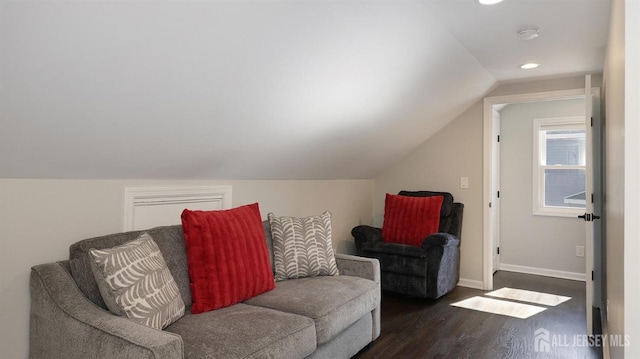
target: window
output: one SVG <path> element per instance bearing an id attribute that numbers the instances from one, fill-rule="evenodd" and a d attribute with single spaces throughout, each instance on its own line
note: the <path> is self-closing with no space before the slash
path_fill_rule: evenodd
<path id="1" fill-rule="evenodd" d="M 533 141 L 534 145 L 533 158 L 534 167 L 533 194 L 533 213 L 537 215 L 564 216 L 571 217 L 584 213 L 586 205 L 586 153 L 585 149 L 586 141 L 585 121 L 583 117 L 572 117 L 570 118 L 538 119 L 534 120 Z"/>

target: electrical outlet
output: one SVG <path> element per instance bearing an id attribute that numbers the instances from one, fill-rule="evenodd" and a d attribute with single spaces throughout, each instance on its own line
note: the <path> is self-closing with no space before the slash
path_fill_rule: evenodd
<path id="1" fill-rule="evenodd" d="M 576 256 L 579 257 L 584 257 L 585 253 L 584 255 L 585 247 L 583 246 L 576 246 Z"/>

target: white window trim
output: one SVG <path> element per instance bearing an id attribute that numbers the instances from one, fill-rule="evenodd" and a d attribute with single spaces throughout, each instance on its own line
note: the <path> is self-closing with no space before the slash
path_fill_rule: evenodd
<path id="1" fill-rule="evenodd" d="M 540 151 L 547 143 L 540 143 L 540 139 L 539 135 L 541 126 L 548 125 L 579 125 L 583 127 L 586 125 L 585 117 L 579 116 L 577 117 L 547 118 L 543 119 L 534 119 L 533 124 L 533 160 L 532 158 L 533 170 L 532 172 L 533 176 L 533 214 L 543 216 L 570 217 L 575 217 L 585 212 L 585 208 L 561 207 L 548 207 L 544 206 L 544 170 L 547 166 L 540 163 Z M 567 169 L 574 167 L 577 169 L 582 169 L 586 166 L 562 166 Z"/>

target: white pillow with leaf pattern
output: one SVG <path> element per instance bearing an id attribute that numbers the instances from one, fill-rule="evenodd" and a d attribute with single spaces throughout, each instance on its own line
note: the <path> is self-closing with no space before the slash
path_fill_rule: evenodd
<path id="1" fill-rule="evenodd" d="M 91 249 L 89 252 L 92 258 L 92 270 L 104 301 L 110 311 L 116 315 L 125 316 L 138 323 L 157 329 L 162 329 L 184 316 L 185 306 L 176 283 L 156 243 L 148 233 L 143 233 L 137 239 L 109 249 Z"/>
<path id="2" fill-rule="evenodd" d="M 272 213 L 267 214 L 271 227 L 273 242 L 274 266 L 274 275 L 276 282 L 288 279 L 325 275 L 339 275 L 332 244 L 331 214 L 327 211 L 321 215 L 302 218 L 292 217 L 277 217 Z"/>

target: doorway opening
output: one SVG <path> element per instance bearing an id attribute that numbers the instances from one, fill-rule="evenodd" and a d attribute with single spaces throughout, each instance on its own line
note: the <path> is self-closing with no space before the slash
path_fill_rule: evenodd
<path id="1" fill-rule="evenodd" d="M 494 235 L 494 259 L 493 272 L 499 270 L 547 276 L 564 279 L 585 281 L 585 224 L 576 218 L 585 212 L 586 151 L 585 110 L 584 97 L 574 99 L 552 100 L 508 104 L 498 111 L 500 134 L 498 162 L 494 163 L 500 176 L 495 178 L 500 195 L 494 203 L 496 225 Z"/>
<path id="2" fill-rule="evenodd" d="M 591 89 L 591 77 L 587 75 L 585 88 L 579 89 L 492 97 L 484 98 L 484 160 L 483 169 L 484 173 L 483 196 L 484 207 L 483 212 L 483 283 L 485 291 L 493 289 L 493 272 L 501 267 L 501 260 L 499 252 L 500 224 L 500 155 L 500 118 L 499 111 L 509 105 L 562 100 L 583 100 L 587 122 L 595 117 L 599 129 L 599 89 Z M 587 317 L 588 333 L 592 333 L 592 306 L 599 307 L 602 301 L 600 294 L 603 288 L 602 271 L 598 270 L 602 265 L 602 240 L 594 229 L 602 224 L 587 223 L 584 248 L 585 264 L 583 275 L 586 282 Z M 597 146 L 593 140 L 598 138 L 593 132 L 591 127 L 587 126 L 586 148 L 589 157 L 587 167 L 587 185 L 586 198 L 594 198 L 601 205 L 600 191 L 593 191 L 596 187 L 601 186 L 602 179 L 597 179 L 590 175 L 594 165 L 600 165 L 602 156 L 594 155 L 599 152 Z M 594 212 L 602 213 L 592 201 L 587 200 L 585 214 L 587 218 L 593 218 Z M 521 193 L 531 196 L 533 186 L 522 186 Z M 542 275 L 557 276 L 558 273 L 537 273 Z M 572 202 L 576 198 L 569 198 Z M 592 173 L 601 173 L 599 170 Z M 595 269 L 595 275 L 591 274 Z M 579 280 L 582 278 L 570 278 Z"/>
<path id="3" fill-rule="evenodd" d="M 484 266 L 483 281 L 485 290 L 493 290 L 493 274 L 500 266 L 499 248 L 500 228 L 500 179 L 501 168 L 500 147 L 505 138 L 499 139 L 501 119 L 500 113 L 506 106 L 514 104 L 533 103 L 545 101 L 583 99 L 585 94 L 584 89 L 576 89 L 574 90 L 555 91 L 540 93 L 512 95 L 485 98 L 484 103 L 484 190 L 483 199 L 485 204 L 484 213 L 484 225 L 483 244 L 484 252 L 483 259 Z M 531 193 L 531 187 L 523 189 L 527 194 Z"/>

